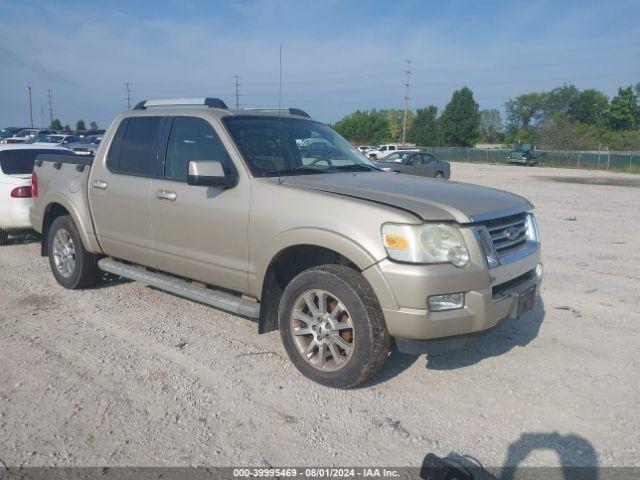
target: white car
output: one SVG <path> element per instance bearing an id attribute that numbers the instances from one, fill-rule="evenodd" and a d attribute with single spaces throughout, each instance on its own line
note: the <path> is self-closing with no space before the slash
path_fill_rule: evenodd
<path id="1" fill-rule="evenodd" d="M 364 153 L 367 157 L 373 160 L 377 160 L 381 159 L 401 148 L 395 144 L 384 144 L 372 149 L 368 150 Z"/>
<path id="2" fill-rule="evenodd" d="M 69 155 L 73 155 L 69 150 L 62 148 L 23 144 L 2 144 L 0 148 L 0 245 L 6 244 L 9 236 L 25 232 L 32 229 L 29 217 L 29 210 L 33 204 L 32 191 L 32 173 L 36 156 L 43 153 Z"/>

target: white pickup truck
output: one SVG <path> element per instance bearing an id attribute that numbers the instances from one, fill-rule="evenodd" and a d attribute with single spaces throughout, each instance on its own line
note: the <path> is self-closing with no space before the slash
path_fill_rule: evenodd
<path id="1" fill-rule="evenodd" d="M 78 156 L 38 156 L 33 176 L 34 205 L 30 215 L 34 228 L 42 234 L 42 255 L 48 255 L 55 280 L 67 288 L 82 288 L 98 281 L 100 269 L 259 321 L 259 332 L 278 330 L 288 356 L 302 374 L 324 385 L 345 388 L 364 383 L 386 362 L 392 338 L 399 350 L 416 353 L 468 340 L 508 318 L 515 319 L 533 308 L 542 276 L 539 235 L 531 204 L 522 197 L 482 186 L 383 172 L 334 131 L 299 110 L 231 110 L 219 99 L 184 100 L 143 102 L 132 111 L 118 115 L 105 134 L 94 159 Z M 320 139 L 331 148 L 306 148 Z"/>

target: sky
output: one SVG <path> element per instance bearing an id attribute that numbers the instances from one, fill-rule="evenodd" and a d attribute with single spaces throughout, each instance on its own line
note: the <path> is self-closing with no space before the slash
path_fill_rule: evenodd
<path id="1" fill-rule="evenodd" d="M 611 98 L 620 86 L 635 85 L 640 79 L 640 0 L 578 1 L 547 0 L 512 1 L 344 0 L 236 0 L 218 1 L 170 0 L 108 1 L 97 4 L 59 0 L 55 2 L 0 0 L 0 126 L 29 126 L 28 85 L 32 87 L 34 125 L 49 125 L 48 88 L 52 92 L 53 116 L 73 126 L 78 119 L 106 126 L 116 113 L 127 109 L 125 82 L 130 82 L 131 102 L 153 98 L 219 97 L 232 107 L 235 103 L 234 75 L 239 75 L 241 107 L 273 107 L 279 104 L 279 51 L 282 46 L 282 106 L 300 107 L 320 121 L 333 122 L 358 109 L 403 108 L 406 59 L 412 60 L 409 107 L 414 109 L 433 104 L 443 109 L 456 89 L 469 86 L 481 108 L 502 108 L 505 101 L 524 92 L 549 90 L 568 82 L 580 88 L 598 88 Z"/>

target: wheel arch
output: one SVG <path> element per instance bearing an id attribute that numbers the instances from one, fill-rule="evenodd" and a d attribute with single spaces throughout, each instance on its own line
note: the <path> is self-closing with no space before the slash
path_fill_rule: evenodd
<path id="1" fill-rule="evenodd" d="M 101 251 L 93 233 L 93 226 L 89 220 L 83 221 L 81 215 L 71 202 L 62 197 L 56 197 L 50 201 L 44 209 L 41 231 L 42 238 L 41 243 L 41 256 L 48 256 L 48 236 L 50 228 L 55 219 L 64 215 L 69 215 L 76 226 L 84 247 L 87 251 L 95 253 Z"/>
<path id="2" fill-rule="evenodd" d="M 281 296 L 288 282 L 299 273 L 306 269 L 325 264 L 338 264 L 347 266 L 360 272 L 378 261 L 362 247 L 351 240 L 333 232 L 314 229 L 301 229 L 282 233 L 271 245 L 269 253 L 265 254 L 257 269 L 256 282 L 257 298 L 261 299 L 261 309 L 259 325 L 259 333 L 264 333 L 277 329 L 278 325 L 277 314 Z"/>

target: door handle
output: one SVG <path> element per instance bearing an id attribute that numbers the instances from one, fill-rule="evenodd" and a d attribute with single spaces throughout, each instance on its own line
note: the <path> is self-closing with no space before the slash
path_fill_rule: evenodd
<path id="1" fill-rule="evenodd" d="M 104 190 L 107 188 L 108 183 L 102 180 L 95 180 L 92 187 Z"/>
<path id="2" fill-rule="evenodd" d="M 174 201 L 176 200 L 177 196 L 176 192 L 161 189 L 156 192 L 156 198 L 163 200 Z"/>

